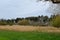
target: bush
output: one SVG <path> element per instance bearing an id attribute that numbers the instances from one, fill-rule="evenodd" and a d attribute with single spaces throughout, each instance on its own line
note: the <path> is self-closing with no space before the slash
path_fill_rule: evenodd
<path id="1" fill-rule="evenodd" d="M 15 24 L 11 22 L 9 23 L 6 24 L 12 26 L 13 24 Z"/>
<path id="2" fill-rule="evenodd" d="M 60 16 L 57 16 L 53 19 L 52 24 L 55 28 L 56 27 L 60 27 Z"/>
<path id="3" fill-rule="evenodd" d="M 0 21 L 0 25 L 7 25 L 7 23 L 2 21 Z"/>
<path id="4" fill-rule="evenodd" d="M 21 20 L 17 23 L 20 25 L 29 25 L 29 21 L 27 20 Z"/>

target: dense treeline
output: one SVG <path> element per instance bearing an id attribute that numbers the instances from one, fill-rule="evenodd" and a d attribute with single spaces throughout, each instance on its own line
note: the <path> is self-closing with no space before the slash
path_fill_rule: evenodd
<path id="1" fill-rule="evenodd" d="M 59 24 L 60 24 L 60 21 L 57 20 L 60 20 L 60 15 L 57 19 L 57 15 L 51 15 L 51 17 L 45 16 L 41 15 L 43 16 L 31 17 L 22 18 L 10 19 L 5 20 L 7 19 L 0 19 L 0 25 L 35 25 L 46 26 L 51 25 L 55 26 L 59 25 L 60 26 Z M 55 22 L 56 20 L 56 24 Z M 59 23 L 57 23 L 58 21 Z"/>
<path id="2" fill-rule="evenodd" d="M 10 19 L 5 20 L 7 19 L 0 19 L 0 25 L 8 25 L 12 24 L 10 25 L 18 24 L 19 22 L 28 20 L 30 22 L 42 22 L 40 23 L 45 22 L 48 20 L 48 21 L 51 20 L 52 16 L 50 19 L 48 16 L 42 16 L 44 15 L 36 17 L 30 17 L 22 18 Z"/>

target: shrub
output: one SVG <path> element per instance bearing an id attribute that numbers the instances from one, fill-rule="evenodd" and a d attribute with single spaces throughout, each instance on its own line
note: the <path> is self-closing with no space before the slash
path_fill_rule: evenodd
<path id="1" fill-rule="evenodd" d="M 7 25 L 13 26 L 11 25 L 15 24 L 11 21 L 8 21 L 10 22 L 7 22 Z"/>
<path id="2" fill-rule="evenodd" d="M 17 23 L 20 25 L 29 25 L 29 20 L 21 20 Z"/>
<path id="3" fill-rule="evenodd" d="M 53 19 L 52 24 L 55 28 L 56 27 L 60 27 L 60 16 L 57 16 Z"/>
<path id="4" fill-rule="evenodd" d="M 14 24 L 11 22 L 6 24 L 12 26 Z"/>
<path id="5" fill-rule="evenodd" d="M 3 21 L 0 21 L 0 25 L 7 25 L 7 23 Z"/>

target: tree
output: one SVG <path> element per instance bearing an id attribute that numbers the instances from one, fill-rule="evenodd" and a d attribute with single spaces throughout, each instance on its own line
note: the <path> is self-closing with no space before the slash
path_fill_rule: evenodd
<path id="1" fill-rule="evenodd" d="M 25 19 L 33 21 L 38 21 L 38 17 L 26 17 Z"/>
<path id="2" fill-rule="evenodd" d="M 47 22 L 48 22 L 49 19 L 48 16 L 44 16 L 44 20 L 42 21 Z"/>
<path id="3" fill-rule="evenodd" d="M 55 4 L 56 2 L 56 4 L 59 3 L 60 3 L 60 0 L 43 0 L 46 1 L 50 1 Z M 42 0 L 37 0 L 40 1 L 44 1 Z"/>
<path id="4" fill-rule="evenodd" d="M 17 23 L 20 25 L 29 25 L 29 20 L 23 19 L 25 20 L 21 20 Z"/>
<path id="5" fill-rule="evenodd" d="M 16 18 L 15 22 L 18 23 L 18 21 L 25 19 L 23 18 Z"/>
<path id="6" fill-rule="evenodd" d="M 52 25 L 55 27 L 60 27 L 60 16 L 56 16 L 52 21 Z"/>

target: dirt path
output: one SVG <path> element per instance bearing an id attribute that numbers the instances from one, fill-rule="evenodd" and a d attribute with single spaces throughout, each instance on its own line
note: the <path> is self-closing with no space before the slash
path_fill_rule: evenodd
<path id="1" fill-rule="evenodd" d="M 6 30 L 10 30 L 19 31 L 34 31 L 47 32 L 60 32 L 60 28 L 50 27 L 45 27 L 39 26 L 41 27 L 37 26 L 22 26 L 16 25 L 10 26 L 6 25 L 8 26 L 0 26 L 0 29 Z"/>

